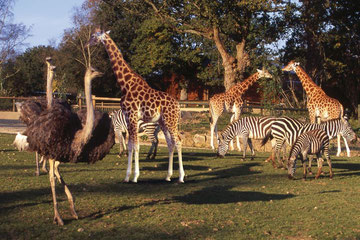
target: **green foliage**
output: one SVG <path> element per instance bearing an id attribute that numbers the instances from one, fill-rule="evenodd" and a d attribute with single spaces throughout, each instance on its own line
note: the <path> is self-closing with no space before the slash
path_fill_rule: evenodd
<path id="1" fill-rule="evenodd" d="M 44 92 L 46 84 L 46 71 L 45 58 L 49 56 L 53 56 L 55 50 L 50 47 L 41 46 L 28 49 L 22 54 L 17 57 L 14 62 L 9 62 L 5 69 L 12 77 L 8 78 L 4 84 L 4 88 L 8 90 L 10 95 L 17 96 L 26 96 L 33 95 L 37 92 Z M 12 74 L 15 72 L 17 74 Z"/>

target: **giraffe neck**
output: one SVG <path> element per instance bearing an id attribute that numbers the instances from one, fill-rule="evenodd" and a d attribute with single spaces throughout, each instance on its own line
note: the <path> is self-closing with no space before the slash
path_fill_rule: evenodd
<path id="1" fill-rule="evenodd" d="M 242 94 L 247 90 L 248 90 L 249 87 L 259 79 L 259 74 L 258 72 L 254 74 L 249 77 L 242 82 L 240 83 L 239 84 L 240 87 L 238 89 L 239 92 L 238 93 Z"/>
<path id="2" fill-rule="evenodd" d="M 148 86 L 145 80 L 140 77 L 133 77 L 134 75 L 138 76 L 131 68 L 127 62 L 125 60 L 121 52 L 113 40 L 107 35 L 106 34 L 106 38 L 103 42 L 111 62 L 112 68 L 116 77 L 118 83 L 121 89 L 122 94 L 126 94 L 127 93 L 129 88 L 136 82 L 142 82 L 142 85 L 144 85 Z"/>
<path id="3" fill-rule="evenodd" d="M 299 66 L 295 69 L 295 71 L 301 82 L 305 91 L 309 98 L 310 98 L 315 95 L 317 95 L 323 92 L 321 88 L 315 84 L 305 71 L 304 69 Z"/>

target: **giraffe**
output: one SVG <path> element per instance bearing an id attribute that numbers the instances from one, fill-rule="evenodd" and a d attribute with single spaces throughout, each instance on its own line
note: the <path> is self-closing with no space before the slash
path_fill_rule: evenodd
<path id="1" fill-rule="evenodd" d="M 210 98 L 209 102 L 210 122 L 211 140 L 210 144 L 212 149 L 215 149 L 214 142 L 214 133 L 218 138 L 217 131 L 217 123 L 218 119 L 224 111 L 233 113 L 233 114 L 230 120 L 231 123 L 239 119 L 242 110 L 243 104 L 242 96 L 247 89 L 260 78 L 272 78 L 272 75 L 265 69 L 261 70 L 257 69 L 257 72 L 252 75 L 246 79 L 242 82 L 238 83 L 232 87 L 226 92 L 217 94 Z M 241 150 L 239 140 L 236 136 L 238 150 Z M 233 149 L 233 144 L 231 140 L 230 145 L 231 143 L 230 149 Z"/>
<path id="2" fill-rule="evenodd" d="M 326 93 L 320 88 L 322 87 L 317 86 L 300 65 L 300 63 L 292 60 L 281 71 L 294 71 L 300 80 L 308 98 L 307 103 L 307 107 L 308 109 L 310 122 L 313 123 L 317 122 L 317 119 L 321 121 L 325 121 L 333 119 L 342 118 L 344 112 L 342 104 L 337 100 L 326 95 Z M 338 150 L 336 156 L 340 156 L 341 150 L 340 135 L 337 136 Z M 350 150 L 347 143 L 346 139 L 343 137 L 347 152 L 347 156 L 350 157 Z"/>
<path id="3" fill-rule="evenodd" d="M 89 41 L 88 45 L 93 45 L 101 43 L 104 45 L 109 57 L 111 65 L 122 94 L 120 105 L 128 124 L 129 137 L 128 144 L 128 165 L 126 175 L 124 182 L 129 182 L 130 177 L 132 170 L 132 162 L 134 154 L 134 177 L 132 181 L 136 183 L 140 174 L 139 167 L 139 152 L 138 129 L 138 124 L 139 120 L 146 122 L 158 122 L 162 131 L 163 131 L 166 139 L 169 152 L 169 161 L 168 172 L 166 177 L 166 181 L 171 181 L 171 177 L 173 173 L 173 162 L 174 148 L 176 147 L 178 153 L 179 173 L 179 182 L 183 183 L 185 174 L 182 162 L 182 148 L 181 139 L 178 132 L 178 126 L 180 118 L 180 106 L 177 100 L 166 93 L 151 88 L 145 80 L 133 70 L 124 59 L 122 54 L 116 44 L 109 36 L 110 31 L 106 32 L 96 28 Z"/>

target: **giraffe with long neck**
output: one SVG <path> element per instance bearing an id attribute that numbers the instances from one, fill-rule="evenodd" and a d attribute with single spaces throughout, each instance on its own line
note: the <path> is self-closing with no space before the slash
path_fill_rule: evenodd
<path id="1" fill-rule="evenodd" d="M 242 82 L 238 83 L 232 87 L 226 92 L 217 94 L 210 98 L 209 103 L 209 109 L 211 118 L 210 121 L 211 143 L 211 148 L 215 150 L 214 141 L 214 135 L 218 136 L 217 133 L 217 123 L 218 119 L 224 111 L 228 112 L 233 113 L 230 122 L 238 120 L 240 116 L 242 110 L 243 104 L 242 96 L 250 86 L 254 84 L 258 79 L 263 78 L 272 78 L 272 75 L 266 70 L 261 70 L 257 69 L 257 72 L 252 75 L 246 79 Z M 241 150 L 239 140 L 237 136 L 237 146 L 239 150 Z M 233 150 L 233 143 L 231 140 L 230 147 Z"/>
<path id="2" fill-rule="evenodd" d="M 332 119 L 343 118 L 344 111 L 341 103 L 336 99 L 330 97 L 318 86 L 315 83 L 300 65 L 300 63 L 292 60 L 281 71 L 294 71 L 300 80 L 308 98 L 307 101 L 307 106 L 309 114 L 309 119 L 311 123 L 315 123 L 318 118 L 321 121 L 327 121 Z M 340 134 L 337 136 L 338 144 L 338 150 L 336 155 L 339 156 L 341 152 Z M 350 158 L 350 150 L 348 146 L 347 142 L 345 138 L 343 138 L 346 146 L 347 154 Z"/>
<path id="3" fill-rule="evenodd" d="M 168 173 L 165 180 L 170 181 L 173 173 L 173 162 L 174 148 L 176 147 L 178 152 L 179 170 L 179 182 L 184 182 L 184 171 L 182 161 L 182 149 L 181 140 L 178 131 L 178 126 L 180 118 L 180 106 L 177 100 L 166 93 L 151 88 L 145 80 L 133 70 L 124 59 L 122 54 L 114 41 L 110 38 L 109 33 L 97 29 L 89 41 L 89 45 L 97 44 L 101 42 L 104 45 L 110 59 L 111 65 L 122 94 L 120 105 L 123 112 L 127 120 L 129 133 L 128 152 L 128 167 L 124 181 L 128 183 L 132 170 L 132 159 L 134 154 L 134 160 L 135 166 L 133 182 L 136 182 L 140 174 L 139 167 L 139 152 L 138 129 L 138 121 L 142 120 L 145 122 L 159 122 L 161 129 L 164 133 L 166 139 L 169 152 L 169 160 Z"/>

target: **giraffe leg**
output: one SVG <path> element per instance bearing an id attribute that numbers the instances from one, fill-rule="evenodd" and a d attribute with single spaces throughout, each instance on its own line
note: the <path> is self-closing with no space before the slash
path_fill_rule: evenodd
<path id="1" fill-rule="evenodd" d="M 215 150 L 214 139 L 214 135 L 216 135 L 216 139 L 218 137 L 217 134 L 217 124 L 218 116 L 213 116 L 213 114 L 210 120 L 210 135 L 211 133 L 210 140 L 210 144 L 212 149 Z"/>
<path id="2" fill-rule="evenodd" d="M 133 149 L 133 144 L 130 140 L 129 138 L 128 149 L 128 164 L 126 174 L 126 178 L 125 176 L 124 182 L 129 182 L 130 177 L 132 169 L 132 165 Z"/>
<path id="3" fill-rule="evenodd" d="M 336 156 L 340 156 L 341 150 L 341 138 L 340 140 L 341 136 L 339 135 L 337 135 L 337 147 L 338 147 Z"/>
<path id="4" fill-rule="evenodd" d="M 55 174 L 58 180 L 62 185 L 63 186 L 69 202 L 70 206 L 71 213 L 74 218 L 77 219 L 78 219 L 78 216 L 75 210 L 74 198 L 73 197 L 67 185 L 63 179 L 59 171 L 59 166 L 60 162 L 59 161 L 55 161 L 55 167 L 54 165 Z"/>
<path id="5" fill-rule="evenodd" d="M 40 175 L 39 166 L 39 156 L 38 152 L 35 152 L 36 167 L 36 170 L 35 175 L 38 176 Z"/>
<path id="6" fill-rule="evenodd" d="M 185 173 L 183 168 L 182 155 L 182 146 L 181 141 L 177 142 L 176 141 L 176 146 L 178 154 L 179 168 L 179 177 L 178 182 L 180 183 L 184 183 L 184 179 Z"/>
<path id="7" fill-rule="evenodd" d="M 55 185 L 56 187 L 55 177 L 55 173 L 54 175 L 55 169 L 55 160 L 53 159 L 49 159 L 49 178 L 51 186 L 53 200 L 54 210 L 54 223 L 60 225 L 64 225 L 63 221 L 58 211 L 58 206 L 56 196 L 56 192 Z"/>
<path id="8" fill-rule="evenodd" d="M 163 131 L 164 133 L 168 148 L 169 152 L 169 158 L 168 171 L 167 175 L 165 179 L 167 181 L 171 181 L 171 177 L 173 174 L 173 164 L 174 146 L 174 141 L 169 131 L 164 129 Z"/>
<path id="9" fill-rule="evenodd" d="M 136 141 L 135 145 L 134 164 L 135 162 L 134 167 L 134 177 L 132 181 L 135 183 L 137 183 L 137 180 L 140 174 L 139 165 L 139 150 L 140 148 L 139 141 Z"/>

